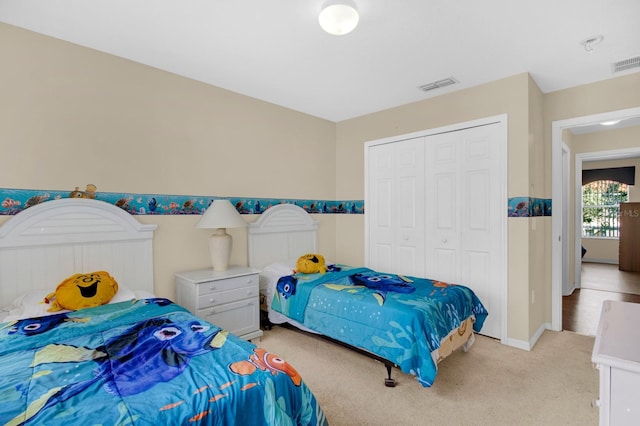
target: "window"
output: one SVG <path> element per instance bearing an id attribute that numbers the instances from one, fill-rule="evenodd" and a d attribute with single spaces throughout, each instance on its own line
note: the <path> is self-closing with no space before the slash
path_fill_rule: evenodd
<path id="1" fill-rule="evenodd" d="M 628 184 L 610 180 L 598 180 L 582 186 L 582 206 L 583 220 L 582 233 L 583 237 L 619 238 L 619 204 L 628 201 Z"/>

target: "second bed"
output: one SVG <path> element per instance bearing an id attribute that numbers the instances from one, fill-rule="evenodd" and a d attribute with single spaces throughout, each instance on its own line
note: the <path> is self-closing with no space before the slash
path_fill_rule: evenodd
<path id="1" fill-rule="evenodd" d="M 468 350 L 474 340 L 474 332 L 479 332 L 488 313 L 472 289 L 466 286 L 418 277 L 407 277 L 361 267 L 331 264 L 325 273 L 306 274 L 296 273 L 296 259 L 304 254 L 317 252 L 317 223 L 302 209 L 296 206 L 283 204 L 270 208 L 249 229 L 249 257 L 251 266 L 262 270 L 260 280 L 262 307 L 268 314 L 268 321 L 276 324 L 289 323 L 302 330 L 322 335 L 372 355 L 385 363 L 389 372 L 391 364 L 397 366 L 405 373 L 414 375 L 422 386 L 429 387 L 434 383 L 440 361 L 458 348 Z M 390 376 L 384 381 L 389 387 L 395 384 Z"/>

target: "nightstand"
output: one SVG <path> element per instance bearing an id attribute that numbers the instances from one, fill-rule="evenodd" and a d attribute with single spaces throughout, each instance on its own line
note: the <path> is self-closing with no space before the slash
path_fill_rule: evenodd
<path id="1" fill-rule="evenodd" d="M 249 340 L 261 337 L 263 333 L 260 329 L 259 298 L 259 271 L 247 267 L 231 266 L 228 270 L 220 272 L 211 269 L 188 271 L 176 273 L 176 300 L 178 304 L 184 307 L 197 316 L 244 339 Z"/>
<path id="2" fill-rule="evenodd" d="M 640 319 L 640 304 L 619 301 L 605 300 L 603 304 L 592 355 L 592 359 L 599 371 L 599 399 L 593 403 L 599 407 L 599 425 L 640 425 L 640 410 L 638 406 L 637 388 L 640 383 L 640 332 L 637 326 Z"/>

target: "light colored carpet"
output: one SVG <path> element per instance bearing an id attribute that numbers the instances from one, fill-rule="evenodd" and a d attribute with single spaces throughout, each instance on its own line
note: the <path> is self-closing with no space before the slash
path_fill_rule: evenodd
<path id="1" fill-rule="evenodd" d="M 570 332 L 545 332 L 531 352 L 502 345 L 494 339 L 478 336 L 470 352 L 457 351 L 441 362 L 435 384 L 430 388 L 424 388 L 411 376 L 406 375 L 394 368 L 392 374 L 398 384 L 394 389 L 383 386 L 386 370 L 383 364 L 334 344 L 281 327 L 266 331 L 259 346 L 279 355 L 295 367 L 318 399 L 331 425 L 593 425 L 598 424 L 598 410 L 590 405 L 598 396 L 598 372 L 591 363 L 591 353 L 595 338 Z"/>

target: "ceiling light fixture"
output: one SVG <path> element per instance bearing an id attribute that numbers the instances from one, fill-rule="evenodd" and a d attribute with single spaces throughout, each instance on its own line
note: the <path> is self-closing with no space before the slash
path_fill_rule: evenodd
<path id="1" fill-rule="evenodd" d="M 319 23 L 322 29 L 328 33 L 334 35 L 343 35 L 347 34 L 355 29 L 359 21 L 359 15 L 354 2 L 350 0 L 341 0 L 339 1 L 329 1 L 324 4 L 319 15 Z"/>
<path id="2" fill-rule="evenodd" d="M 620 123 L 621 120 L 610 120 L 612 121 L 608 121 L 600 123 L 602 125 L 607 126 L 611 126 Z"/>

